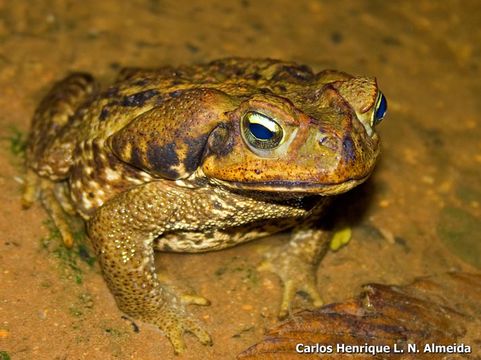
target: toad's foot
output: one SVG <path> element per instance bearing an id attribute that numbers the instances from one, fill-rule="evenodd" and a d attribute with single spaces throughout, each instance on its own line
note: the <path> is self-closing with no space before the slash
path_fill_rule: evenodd
<path id="1" fill-rule="evenodd" d="M 144 289 L 149 291 L 142 296 L 129 299 L 120 297 L 117 302 L 120 309 L 130 317 L 155 326 L 167 337 L 173 347 L 175 354 L 180 354 L 185 351 L 186 347 L 184 339 L 184 333 L 190 333 L 197 337 L 202 344 L 207 345 L 212 345 L 211 337 L 194 315 L 189 312 L 186 307 L 188 305 L 197 305 L 206 306 L 210 305 L 210 301 L 202 296 L 190 293 L 181 293 L 176 286 L 172 284 L 164 272 L 160 272 L 159 280 L 155 272 L 152 278 L 155 282 L 152 287 L 145 285 Z M 166 279 L 166 281 L 158 281 L 161 279 Z M 139 285 L 134 287 L 138 289 Z"/>
<path id="2" fill-rule="evenodd" d="M 292 252 L 286 252 L 284 245 L 282 247 L 275 249 L 266 255 L 264 262 L 260 265 L 259 270 L 264 271 L 269 271 L 273 272 L 279 276 L 284 286 L 281 304 L 278 316 L 282 320 L 289 315 L 290 309 L 290 305 L 293 300 L 297 292 L 303 292 L 309 295 L 314 306 L 318 307 L 322 306 L 323 302 L 316 285 L 316 277 L 315 272 L 317 265 L 306 262 L 304 258 Z"/>
<path id="3" fill-rule="evenodd" d="M 64 245 L 68 248 L 72 248 L 74 241 L 74 237 L 68 221 L 68 215 L 74 216 L 75 211 L 65 193 L 67 184 L 64 182 L 52 182 L 48 180 L 40 178 L 34 171 L 28 169 L 25 179 L 25 185 L 22 198 L 22 207 L 26 209 L 30 208 L 33 203 L 39 196 L 43 204 L 61 235 Z"/>
<path id="4" fill-rule="evenodd" d="M 185 342 L 183 337 L 186 332 L 191 333 L 198 338 L 201 343 L 205 345 L 212 345 L 212 340 L 208 332 L 204 330 L 200 323 L 184 308 L 179 299 L 173 299 L 175 303 L 167 303 L 163 304 L 161 311 L 151 316 L 142 316 L 141 320 L 155 325 L 162 331 L 172 344 L 175 354 L 181 354 L 186 348 Z"/>
<path id="5" fill-rule="evenodd" d="M 185 349 L 185 343 L 183 339 L 183 333 L 188 332 L 193 334 L 205 345 L 212 345 L 212 341 L 209 334 L 203 330 L 201 326 L 193 316 L 187 312 L 184 305 L 195 305 L 206 306 L 210 305 L 210 301 L 206 298 L 200 295 L 181 292 L 176 286 L 172 284 L 168 274 L 164 271 L 157 271 L 157 278 L 162 284 L 161 286 L 168 295 L 168 302 L 162 307 L 166 309 L 149 321 L 149 316 L 145 321 L 157 325 L 161 331 L 163 331 L 173 346 L 176 354 L 182 353 Z"/>
<path id="6" fill-rule="evenodd" d="M 294 235 L 289 243 L 273 249 L 266 256 L 264 263 L 260 265 L 260 270 L 268 270 L 277 274 L 283 283 L 284 287 L 283 295 L 279 314 L 279 318 L 283 319 L 289 314 L 290 306 L 297 292 L 304 292 L 310 297 L 314 306 L 318 307 L 322 306 L 323 302 L 316 286 L 316 269 L 321 259 L 327 251 L 329 240 L 328 233 L 314 228 L 300 226 L 294 229 Z"/>

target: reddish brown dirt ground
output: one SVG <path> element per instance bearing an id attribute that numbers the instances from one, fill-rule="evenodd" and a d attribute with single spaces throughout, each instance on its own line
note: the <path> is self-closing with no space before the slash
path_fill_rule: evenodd
<path id="1" fill-rule="evenodd" d="M 38 205 L 26 212 L 20 206 L 22 168 L 18 155 L 19 137 L 27 131 L 34 108 L 53 82 L 73 70 L 89 71 L 105 83 L 114 77 L 119 66 L 149 66 L 201 62 L 227 56 L 272 57 L 308 64 L 317 70 L 334 68 L 355 74 L 376 76 L 389 102 L 389 113 L 379 130 L 383 143 L 382 158 L 371 180 L 349 194 L 343 195 L 332 210 L 340 222 L 354 229 L 351 243 L 337 252 L 328 254 L 317 275 L 325 302 L 340 301 L 358 292 L 361 284 L 368 282 L 407 283 L 417 276 L 440 273 L 452 269 L 471 271 L 481 268 L 481 121 L 480 117 L 481 73 L 481 12 L 478 1 L 316 1 L 258 0 L 185 2 L 168 0 L 106 1 L 75 1 L 47 0 L 40 2 L 4 0 L 0 2 L 0 151 L 2 161 L 0 205 L 0 359 L 78 359 L 175 359 L 169 342 L 157 330 L 141 324 L 139 334 L 121 317 L 96 265 L 90 267 L 77 258 L 80 270 L 72 269 L 68 253 L 56 248 L 55 237 L 47 244 L 42 240 L 49 236 L 45 211 Z M 162 263 L 180 284 L 211 299 L 212 306 L 191 308 L 213 335 L 214 345 L 206 348 L 187 334 L 188 351 L 178 359 L 233 359 L 240 351 L 260 340 L 265 329 L 275 324 L 282 289 L 276 276 L 255 270 L 267 246 L 287 240 L 283 235 L 219 252 L 199 255 L 160 255 Z"/>

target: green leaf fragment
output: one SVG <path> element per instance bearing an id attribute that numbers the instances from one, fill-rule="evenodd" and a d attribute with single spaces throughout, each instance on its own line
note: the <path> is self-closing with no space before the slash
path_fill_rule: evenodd
<path id="1" fill-rule="evenodd" d="M 352 235 L 352 231 L 350 227 L 344 227 L 339 229 L 335 230 L 332 238 L 330 242 L 330 250 L 335 251 L 339 250 L 339 249 L 347 244 L 351 239 Z"/>

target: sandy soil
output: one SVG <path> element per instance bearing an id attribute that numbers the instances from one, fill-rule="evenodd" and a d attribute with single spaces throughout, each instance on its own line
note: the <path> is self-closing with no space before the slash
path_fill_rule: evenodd
<path id="1" fill-rule="evenodd" d="M 168 341 L 152 327 L 140 325 L 140 333 L 119 313 L 95 263 L 92 267 L 84 247 L 71 254 L 58 246 L 58 238 L 45 222 L 47 215 L 39 205 L 26 212 L 20 207 L 21 167 L 18 155 L 34 109 L 53 81 L 73 70 L 89 71 L 105 82 L 113 78 L 119 66 L 148 66 L 200 62 L 227 56 L 274 57 L 308 64 L 317 70 L 333 67 L 350 73 L 376 76 L 389 102 L 389 113 L 379 130 L 383 141 L 383 156 L 372 179 L 358 189 L 341 197 L 332 211 L 338 221 L 354 229 L 350 245 L 328 255 L 318 271 L 319 284 L 326 302 L 339 301 L 356 293 L 363 282 L 405 283 L 420 275 L 435 274 L 452 269 L 471 271 L 481 268 L 481 121 L 480 117 L 481 73 L 481 9 L 477 1 L 286 1 L 220 1 L 185 2 L 168 0 L 106 1 L 73 1 L 47 0 L 40 2 L 4 0 L 0 2 L 0 149 L 1 166 L 0 181 L 0 359 L 175 359 Z M 189 350 L 178 359 L 228 359 L 262 338 L 265 329 L 275 324 L 281 290 L 277 277 L 255 270 L 265 248 L 286 239 L 283 235 L 220 252 L 198 255 L 161 255 L 162 263 L 181 285 L 199 292 L 213 301 L 210 307 L 192 309 L 210 331 L 215 342 L 213 347 L 203 347 L 191 335 L 186 337 Z"/>

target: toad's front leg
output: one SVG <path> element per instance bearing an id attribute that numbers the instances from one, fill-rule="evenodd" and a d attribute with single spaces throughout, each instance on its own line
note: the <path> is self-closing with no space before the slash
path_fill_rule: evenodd
<path id="1" fill-rule="evenodd" d="M 159 280 L 155 271 L 153 241 L 164 232 L 173 230 L 179 221 L 180 206 L 195 211 L 195 204 L 185 207 L 182 201 L 192 201 L 185 198 L 181 189 L 166 187 L 164 183 L 153 182 L 125 192 L 105 203 L 88 223 L 88 232 L 101 265 L 105 279 L 120 309 L 129 315 L 142 321 L 158 326 L 170 340 L 176 353 L 182 352 L 185 347 L 183 336 L 184 332 L 193 333 L 204 344 L 211 344 L 210 336 L 184 307 L 179 296 Z"/>
<path id="2" fill-rule="evenodd" d="M 323 231 L 314 227 L 310 227 L 309 224 L 304 224 L 297 227 L 293 230 L 294 235 L 288 243 L 273 249 L 266 254 L 266 258 L 260 268 L 262 270 L 268 270 L 274 272 L 281 278 L 284 288 L 279 314 L 281 320 L 289 315 L 291 304 L 297 292 L 303 292 L 309 295 L 315 307 L 320 307 L 323 303 L 316 284 L 316 271 L 319 264 L 328 249 L 329 239 L 329 233 Z"/>

